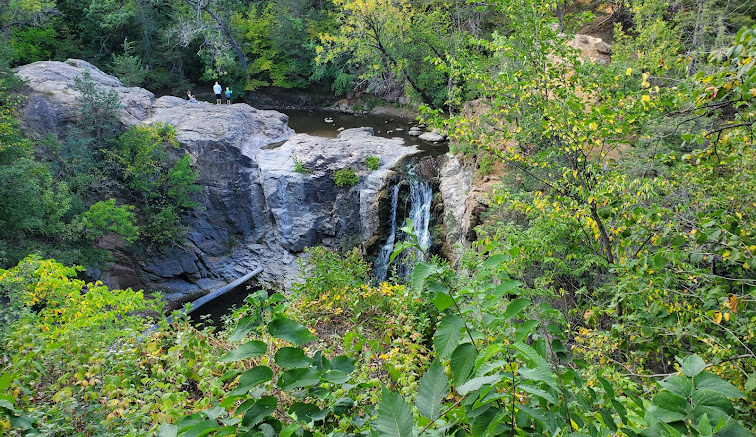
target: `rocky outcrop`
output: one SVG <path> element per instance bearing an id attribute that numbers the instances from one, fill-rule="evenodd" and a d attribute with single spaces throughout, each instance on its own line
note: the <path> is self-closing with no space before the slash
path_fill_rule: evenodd
<path id="1" fill-rule="evenodd" d="M 302 134 L 295 136 L 278 148 L 257 151 L 257 160 L 260 170 L 260 184 L 274 221 L 278 240 L 289 251 L 298 252 L 308 246 L 337 243 L 345 238 L 356 237 L 362 242 L 370 239 L 378 229 L 378 201 L 391 169 L 404 157 L 418 151 L 415 147 L 404 147 L 402 139 L 387 139 L 373 136 L 372 128 L 344 129 L 335 140 Z M 360 179 L 354 187 L 347 186 L 337 187 L 334 181 L 334 171 L 351 168 Z M 381 166 L 373 172 L 366 167 L 365 160 L 370 155 L 379 156 Z M 301 173 L 296 173 L 295 160 L 301 167 Z"/>
<path id="2" fill-rule="evenodd" d="M 572 40 L 568 42 L 569 45 L 579 50 L 581 55 L 586 58 L 590 59 L 601 64 L 607 64 L 611 62 L 611 57 L 612 51 L 611 46 L 599 38 L 588 35 L 580 34 L 576 34 Z"/>
<path id="3" fill-rule="evenodd" d="M 106 91 L 116 91 L 122 106 L 120 119 L 125 124 L 131 125 L 140 123 L 149 116 L 155 97 L 153 93 L 141 88 L 124 86 L 117 78 L 104 73 L 86 61 L 70 59 L 66 62 L 48 61 L 36 62 L 16 69 L 16 75 L 26 81 L 32 91 L 21 115 L 22 120 L 27 131 L 38 135 L 62 134 L 77 117 L 76 100 L 81 94 L 74 88 L 75 83 L 74 79 L 88 72 L 95 85 Z"/>
<path id="4" fill-rule="evenodd" d="M 275 111 L 262 111 L 245 104 L 221 105 L 189 101 L 169 96 L 156 99 L 148 90 L 127 87 L 84 61 L 70 60 L 66 62 L 39 62 L 19 68 L 16 73 L 30 85 L 29 100 L 22 112 L 22 125 L 31 133 L 64 135 L 76 120 L 74 78 L 87 70 L 98 87 L 117 92 L 122 106 L 121 121 L 124 125 L 166 123 L 174 126 L 180 146 L 174 153 L 190 155 L 199 172 L 199 183 L 204 187 L 197 199 L 201 206 L 188 212 L 184 220 L 190 229 L 184 246 L 157 252 L 135 255 L 116 240 L 102 242 L 101 246 L 114 253 L 115 262 L 108 271 L 98 272 L 109 285 L 163 290 L 169 299 L 182 299 L 231 281 L 260 266 L 264 268 L 260 280 L 284 286 L 296 276 L 298 269 L 296 261 L 305 247 L 313 245 L 339 246 L 345 239 L 357 244 L 373 239 L 378 227 L 378 205 L 391 170 L 403 157 L 417 152 L 416 148 L 403 146 L 401 140 L 374 137 L 370 129 L 348 129 L 335 140 L 296 134 L 287 126 L 288 116 Z M 351 167 L 360 179 L 355 186 L 337 187 L 332 172 Z M 368 154 L 380 157 L 380 168 L 371 172 L 365 165 Z M 295 159 L 308 169 L 309 173 L 296 173 Z"/>
<path id="5" fill-rule="evenodd" d="M 459 245 L 463 248 L 471 247 L 472 242 L 476 240 L 475 229 L 480 223 L 481 214 L 487 209 L 484 192 L 474 184 L 475 166 L 471 163 L 464 162 L 462 158 L 448 153 L 443 158 L 439 174 L 439 187 L 444 211 L 443 222 L 445 237 L 442 249 L 443 254 L 453 263 L 457 262 L 461 255 L 455 246 Z"/>

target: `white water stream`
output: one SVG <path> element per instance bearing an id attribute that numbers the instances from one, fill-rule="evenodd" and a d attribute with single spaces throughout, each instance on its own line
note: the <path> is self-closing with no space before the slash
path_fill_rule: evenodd
<path id="1" fill-rule="evenodd" d="M 410 171 L 409 188 L 409 211 L 406 217 L 397 217 L 399 194 L 400 187 L 408 181 L 404 180 L 397 183 L 392 189 L 391 206 L 391 221 L 389 235 L 374 264 L 374 273 L 377 280 L 382 281 L 387 279 L 389 268 L 389 259 L 394 249 L 395 243 L 404 239 L 404 235 L 397 236 L 398 225 L 403 225 L 407 217 L 411 219 L 413 223 L 416 236 L 421 247 L 426 249 L 431 245 L 430 224 L 430 211 L 433 194 L 430 182 L 419 179 Z M 400 256 L 393 261 L 398 264 L 396 271 L 398 276 L 406 277 L 412 269 L 412 265 L 407 265 L 406 258 L 423 260 L 423 253 L 416 253 L 416 257 Z"/>

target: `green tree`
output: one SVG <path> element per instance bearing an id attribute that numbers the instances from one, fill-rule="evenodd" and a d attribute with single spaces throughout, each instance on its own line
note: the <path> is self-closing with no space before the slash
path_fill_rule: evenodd
<path id="1" fill-rule="evenodd" d="M 170 156 L 169 149 L 179 146 L 175 138 L 175 131 L 169 126 L 158 124 L 151 126 L 134 126 L 121 135 L 106 152 L 107 158 L 114 168 L 119 179 L 124 182 L 129 197 L 141 211 L 143 223 L 143 236 L 151 243 L 158 245 L 177 243 L 182 239 L 185 229 L 180 222 L 179 211 L 198 206 L 190 197 L 201 189 L 196 183 L 198 172 L 192 168 L 189 155 L 185 155 L 177 159 Z"/>
<path id="2" fill-rule="evenodd" d="M 114 90 L 105 90 L 98 86 L 91 77 L 90 71 L 85 71 L 82 75 L 74 78 L 74 89 L 81 94 L 77 97 L 78 113 L 82 130 L 97 142 L 96 147 L 103 147 L 107 141 L 117 134 L 119 127 L 121 106 L 118 93 Z"/>
<path id="3" fill-rule="evenodd" d="M 447 77 L 436 69 L 422 62 L 426 57 L 443 55 L 446 45 L 450 43 L 452 51 L 459 43 L 454 40 L 460 37 L 453 26 L 443 4 L 431 3 L 426 7 L 414 4 L 408 0 L 340 0 L 334 3 L 340 9 L 337 32 L 321 34 L 321 45 L 316 48 L 318 63 L 341 62 L 342 57 L 348 59 L 346 67 L 353 69 L 365 80 L 381 80 L 399 78 L 400 83 L 406 81 L 422 102 L 437 106 L 443 104 L 446 97 Z"/>

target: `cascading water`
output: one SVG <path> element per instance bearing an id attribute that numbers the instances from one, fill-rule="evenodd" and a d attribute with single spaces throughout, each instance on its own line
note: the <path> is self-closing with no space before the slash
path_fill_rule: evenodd
<path id="1" fill-rule="evenodd" d="M 382 248 L 374 264 L 374 274 L 379 281 L 382 281 L 386 279 L 389 260 L 390 256 L 393 251 L 394 245 L 396 238 L 396 231 L 397 227 L 396 223 L 397 205 L 398 205 L 399 189 L 402 183 L 398 183 L 392 188 L 391 206 L 391 223 L 390 232 L 386 242 Z"/>
<path id="2" fill-rule="evenodd" d="M 430 184 L 426 181 L 414 178 L 410 180 L 410 205 L 411 203 L 410 216 L 414 225 L 414 229 L 421 247 L 426 248 L 430 247 L 431 238 L 429 229 L 430 219 L 430 211 L 432 199 L 432 189 Z"/>
<path id="3" fill-rule="evenodd" d="M 416 236 L 421 247 L 428 248 L 431 242 L 430 227 L 430 213 L 432 198 L 432 189 L 429 182 L 417 178 L 410 170 L 409 189 L 408 199 L 410 206 L 407 216 L 412 220 Z M 395 185 L 392 190 L 392 203 L 390 233 L 377 258 L 374 265 L 374 273 L 377 280 L 382 281 L 386 279 L 388 274 L 389 259 L 394 249 L 395 243 L 402 238 L 397 238 L 397 223 L 404 223 L 405 216 L 398 220 L 397 213 L 400 186 L 406 184 L 406 180 L 402 180 Z M 404 262 L 399 261 L 397 268 L 397 274 L 405 278 L 411 270 L 411 266 Z M 423 253 L 416 253 L 415 259 L 423 260 Z"/>

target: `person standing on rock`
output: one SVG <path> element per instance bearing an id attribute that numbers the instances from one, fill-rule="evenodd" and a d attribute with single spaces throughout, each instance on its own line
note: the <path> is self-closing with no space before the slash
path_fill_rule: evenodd
<path id="1" fill-rule="evenodd" d="M 226 98 L 226 102 L 227 104 L 231 104 L 231 97 L 232 91 L 228 88 L 230 87 L 226 87 L 225 94 Z"/>
<path id="2" fill-rule="evenodd" d="M 213 87 L 213 90 L 215 94 L 216 100 L 216 104 L 221 104 L 222 102 L 222 88 L 220 84 L 216 81 Z"/>

